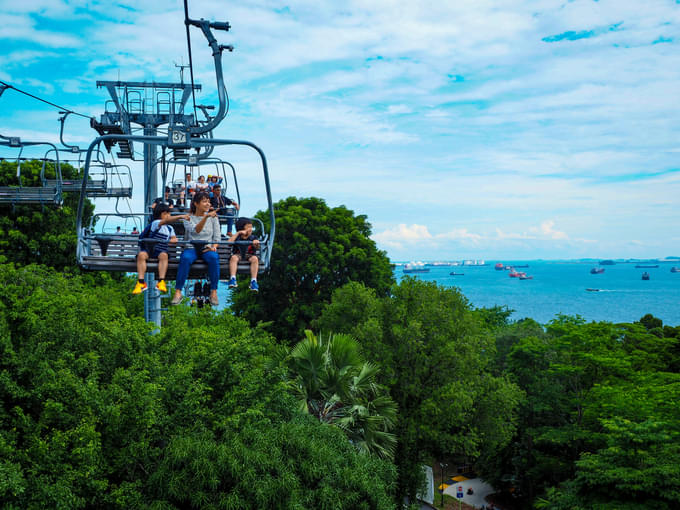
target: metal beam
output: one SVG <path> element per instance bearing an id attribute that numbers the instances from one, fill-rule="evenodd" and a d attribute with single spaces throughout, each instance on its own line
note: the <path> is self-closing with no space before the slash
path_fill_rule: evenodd
<path id="1" fill-rule="evenodd" d="M 145 88 L 168 89 L 184 89 L 188 88 L 191 90 L 191 84 L 175 83 L 153 82 L 133 82 L 111 81 L 97 81 L 96 84 L 97 88 L 112 86 L 117 87 Z M 194 90 L 201 90 L 201 84 L 194 84 Z"/>

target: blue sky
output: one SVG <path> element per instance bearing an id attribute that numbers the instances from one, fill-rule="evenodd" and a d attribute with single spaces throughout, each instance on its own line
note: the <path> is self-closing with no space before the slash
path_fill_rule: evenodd
<path id="1" fill-rule="evenodd" d="M 225 74 L 232 107 L 216 133 L 217 137 L 250 139 L 267 152 L 275 200 L 291 195 L 324 197 L 331 206 L 343 204 L 370 219 L 376 242 L 393 260 L 652 257 L 680 255 L 680 101 L 680 5 L 675 0 L 471 1 L 440 2 L 376 0 L 267 2 L 189 1 L 191 16 L 231 22 L 232 32 L 217 34 L 220 42 L 237 46 L 234 54 L 224 54 Z M 0 79 L 87 115 L 100 115 L 107 96 L 93 85 L 99 79 L 178 81 L 174 62 L 188 62 L 181 1 L 96 2 L 53 0 L 0 1 Z M 0 99 L 0 133 L 34 139 L 57 139 L 57 110 L 8 90 Z M 238 165 L 244 215 L 263 207 L 263 186 L 252 157 L 234 152 L 227 156 Z M 196 79 L 205 87 L 197 101 L 216 103 L 210 55 L 201 34 L 192 32 Z M 96 135 L 85 119 L 71 118 L 68 138 L 84 145 Z M 141 190 L 141 172 L 135 167 L 135 178 Z"/>

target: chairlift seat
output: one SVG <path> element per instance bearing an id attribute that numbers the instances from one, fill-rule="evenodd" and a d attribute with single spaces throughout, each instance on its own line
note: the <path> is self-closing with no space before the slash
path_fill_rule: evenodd
<path id="1" fill-rule="evenodd" d="M 48 184 L 44 186 L 27 187 L 11 186 L 4 186 L 0 187 L 0 203 L 11 204 L 21 203 L 24 204 L 62 205 L 62 198 L 60 190 L 57 185 Z"/>
<path id="2" fill-rule="evenodd" d="M 61 183 L 62 191 L 73 192 L 80 192 L 82 188 L 82 179 L 63 179 Z M 106 191 L 106 180 L 93 180 L 89 179 L 86 188 L 86 193 L 102 192 Z M 46 179 L 46 185 L 52 186 L 56 186 L 58 182 L 56 179 Z"/>
<path id="3" fill-rule="evenodd" d="M 81 246 L 80 265 L 84 268 L 90 270 L 118 271 L 132 273 L 137 272 L 136 258 L 139 251 L 139 236 L 129 234 L 96 234 L 87 236 L 80 240 Z M 201 242 L 191 242 L 169 243 L 168 254 L 168 268 L 165 279 L 173 280 L 176 278 L 180 255 L 184 247 Z M 226 280 L 229 276 L 229 262 L 234 244 L 224 241 L 218 244 L 218 252 L 220 259 L 220 278 Z M 200 259 L 192 264 L 189 275 L 191 279 L 206 278 L 208 273 L 208 266 Z M 237 274 L 250 274 L 250 265 L 248 261 L 240 260 L 237 269 Z M 158 276 L 158 259 L 150 258 L 147 262 L 147 272 L 152 272 Z M 266 241 L 261 241 L 261 248 L 255 252 L 261 262 L 261 250 L 266 245 Z M 264 272 L 262 262 L 259 269 L 260 274 Z M 148 240 L 153 243 L 158 241 Z"/>

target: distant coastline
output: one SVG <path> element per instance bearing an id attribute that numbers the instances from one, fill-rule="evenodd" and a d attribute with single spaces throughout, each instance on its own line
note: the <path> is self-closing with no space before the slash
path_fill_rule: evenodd
<path id="1" fill-rule="evenodd" d="M 453 266 L 460 265 L 483 266 L 491 265 L 497 262 L 501 262 L 508 265 L 512 265 L 516 263 L 535 262 L 551 263 L 598 264 L 603 261 L 612 261 L 616 264 L 665 264 L 680 263 L 680 256 L 669 256 L 662 258 L 612 258 L 608 259 L 602 258 L 551 259 L 538 258 L 536 259 L 516 259 L 512 258 L 504 259 L 453 259 L 449 260 L 441 259 L 432 260 L 420 259 L 418 261 L 430 266 Z M 397 260 L 391 262 L 396 266 L 402 266 L 413 262 L 413 260 Z M 481 261 L 483 263 L 473 263 Z"/>

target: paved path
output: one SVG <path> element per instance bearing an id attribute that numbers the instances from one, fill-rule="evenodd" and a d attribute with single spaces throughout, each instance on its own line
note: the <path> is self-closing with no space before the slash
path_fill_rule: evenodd
<path id="1" fill-rule="evenodd" d="M 485 499 L 486 496 L 494 492 L 493 487 L 479 478 L 472 478 L 460 482 L 456 482 L 445 489 L 444 493 L 455 498 L 456 496 L 456 490 L 458 486 L 462 486 L 464 496 L 461 501 L 480 509 L 482 505 L 489 505 Z M 468 488 L 473 488 L 473 494 L 468 496 L 467 492 Z"/>

